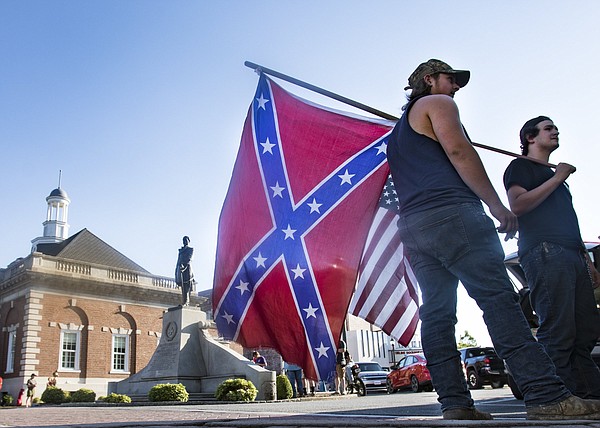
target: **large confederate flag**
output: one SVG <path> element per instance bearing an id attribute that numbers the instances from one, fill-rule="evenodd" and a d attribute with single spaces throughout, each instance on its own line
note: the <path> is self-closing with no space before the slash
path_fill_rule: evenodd
<path id="1" fill-rule="evenodd" d="M 213 296 L 214 319 L 222 336 L 248 347 L 269 347 L 277 350 L 285 360 L 303 366 L 306 377 L 325 379 L 335 367 L 336 348 L 355 285 L 363 247 L 389 171 L 386 161 L 387 139 L 393 123 L 360 118 L 331 111 L 297 98 L 281 88 L 263 74 L 245 122 L 239 151 L 220 219 Z"/>

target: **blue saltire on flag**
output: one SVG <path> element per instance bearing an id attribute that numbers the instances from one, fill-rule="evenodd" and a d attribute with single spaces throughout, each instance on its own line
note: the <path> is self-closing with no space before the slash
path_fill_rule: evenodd
<path id="1" fill-rule="evenodd" d="M 334 112 L 291 95 L 262 74 L 245 123 L 239 151 L 220 219 L 213 293 L 213 316 L 221 335 L 246 347 L 269 347 L 277 350 L 286 361 L 300 365 L 309 379 L 325 379 L 335 368 L 335 352 L 356 281 L 358 269 L 367 234 L 389 171 L 386 161 L 387 139 L 394 123 Z"/>

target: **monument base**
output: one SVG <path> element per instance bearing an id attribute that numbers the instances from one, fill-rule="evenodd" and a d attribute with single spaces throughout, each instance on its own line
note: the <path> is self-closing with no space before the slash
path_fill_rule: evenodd
<path id="1" fill-rule="evenodd" d="M 258 400 L 276 400 L 275 372 L 260 367 L 228 347 L 210 337 L 207 328 L 210 324 L 205 313 L 197 307 L 172 307 L 163 315 L 163 328 L 158 347 L 146 367 L 139 372 L 122 381 L 109 384 L 109 392 L 125 394 L 136 400 L 144 399 L 154 385 L 168 383 L 182 383 L 190 394 L 214 394 L 220 383 L 227 379 L 242 378 L 252 381 L 259 391 L 257 396 Z"/>

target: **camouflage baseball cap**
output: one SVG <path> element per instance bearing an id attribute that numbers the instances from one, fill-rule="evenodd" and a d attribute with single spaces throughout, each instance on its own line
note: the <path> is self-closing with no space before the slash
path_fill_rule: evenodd
<path id="1" fill-rule="evenodd" d="M 451 74 L 455 75 L 456 82 L 460 87 L 464 87 L 468 82 L 470 78 L 470 71 L 466 70 L 454 70 L 449 64 L 437 59 L 429 59 L 428 61 L 420 64 L 410 76 L 408 80 L 409 85 L 403 89 L 411 89 L 421 80 L 427 75 L 439 73 Z"/>

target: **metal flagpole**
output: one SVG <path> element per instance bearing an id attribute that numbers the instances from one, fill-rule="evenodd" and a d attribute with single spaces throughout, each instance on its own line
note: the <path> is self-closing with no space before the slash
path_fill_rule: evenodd
<path id="1" fill-rule="evenodd" d="M 385 119 L 397 121 L 399 118 L 361 103 L 340 95 L 316 86 L 295 78 L 265 67 L 245 60 L 244 65 L 255 70 L 258 73 L 264 73 L 291 83 L 349 105 Z M 556 165 L 519 154 L 494 147 L 478 143 L 471 141 L 473 146 L 494 152 L 518 158 L 525 158 L 529 160 L 556 169 Z"/>

